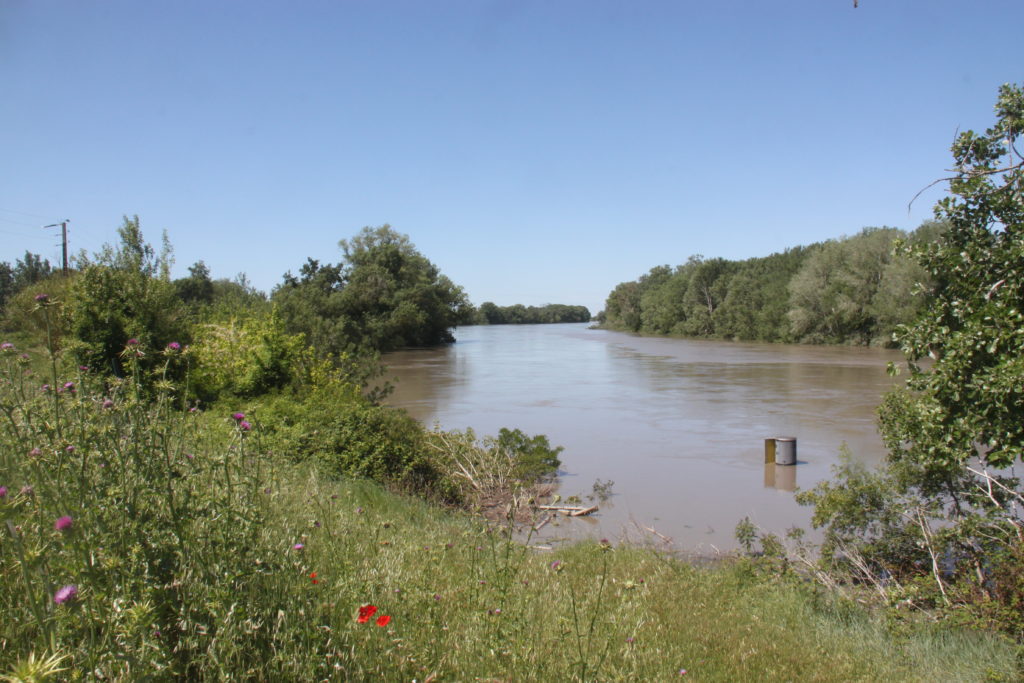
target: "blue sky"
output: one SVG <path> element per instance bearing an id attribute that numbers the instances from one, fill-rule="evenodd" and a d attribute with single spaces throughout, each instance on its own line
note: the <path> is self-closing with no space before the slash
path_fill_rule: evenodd
<path id="1" fill-rule="evenodd" d="M 310 257 L 333 263 L 342 258 L 336 243 L 367 225 L 392 224 L 467 292 L 474 302 L 585 304 L 595 313 L 612 287 L 661 263 L 682 264 L 691 253 L 744 259 L 885 224 L 911 229 L 929 216 L 942 188 L 931 189 L 907 211 L 914 193 L 944 174 L 956 130 L 988 127 L 999 84 L 1024 81 L 1024 4 L 1017 0 L 859 0 L 786 0 L 782 2 L 546 0 L 415 0 L 97 2 L 0 0 L 0 260 L 13 261 L 27 250 L 59 261 L 58 239 L 38 226 L 69 217 L 71 249 L 93 251 L 114 240 L 122 215 L 139 214 L 146 237 L 156 244 L 165 228 L 175 249 L 177 276 L 201 258 L 218 278 L 244 273 L 266 292 Z"/>

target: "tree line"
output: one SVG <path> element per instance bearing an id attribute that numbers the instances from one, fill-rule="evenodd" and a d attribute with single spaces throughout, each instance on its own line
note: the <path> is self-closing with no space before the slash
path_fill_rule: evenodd
<path id="1" fill-rule="evenodd" d="M 481 304 L 475 311 L 470 324 L 485 325 L 571 323 L 588 322 L 592 319 L 589 309 L 582 305 L 548 304 L 539 307 L 516 304 L 508 306 L 499 306 L 489 301 Z"/>
<path id="2" fill-rule="evenodd" d="M 607 297 L 605 309 L 597 318 L 607 328 L 640 333 L 772 342 L 890 344 L 895 326 L 912 321 L 924 305 L 925 297 L 913 296 L 920 290 L 929 291 L 932 276 L 910 256 L 895 248 L 901 243 L 916 244 L 936 242 L 947 229 L 942 221 L 928 221 L 911 233 L 891 227 L 866 228 L 856 235 L 793 248 L 768 256 L 736 261 L 696 255 L 677 267 L 661 264 L 634 281 L 621 283 Z"/>

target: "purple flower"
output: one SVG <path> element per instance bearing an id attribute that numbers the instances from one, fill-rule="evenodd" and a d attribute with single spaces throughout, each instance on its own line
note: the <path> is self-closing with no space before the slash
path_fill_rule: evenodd
<path id="1" fill-rule="evenodd" d="M 75 388 L 75 386 L 73 382 L 69 381 L 64 384 L 63 389 L 69 392 L 74 392 Z"/>
<path id="2" fill-rule="evenodd" d="M 48 392 L 50 389 L 50 385 L 48 384 L 44 384 L 43 386 L 42 384 L 41 390 L 44 392 Z"/>
<path id="3" fill-rule="evenodd" d="M 21 495 L 28 497 L 32 496 L 34 492 L 34 488 L 30 485 L 24 485 L 20 491 Z"/>
<path id="4" fill-rule="evenodd" d="M 103 409 L 109 409 L 113 407 L 114 406 L 114 402 L 110 399 L 105 399 L 102 404 Z"/>
<path id="5" fill-rule="evenodd" d="M 69 453 L 69 454 L 74 452 L 75 450 L 75 446 L 73 445 L 68 445 L 65 450 Z"/>
<path id="6" fill-rule="evenodd" d="M 35 447 L 30 450 L 28 455 L 31 457 L 40 457 L 42 454 L 41 450 L 37 447 Z"/>
<path id="7" fill-rule="evenodd" d="M 74 585 L 65 585 L 54 594 L 54 602 L 57 604 L 61 604 L 73 600 L 77 597 L 78 591 L 77 587 Z"/>
<path id="8" fill-rule="evenodd" d="M 559 571 L 562 564 L 561 560 L 556 560 L 552 562 L 549 565 L 551 569 L 555 571 Z"/>
<path id="9" fill-rule="evenodd" d="M 247 431 L 251 430 L 251 425 L 248 421 L 242 420 L 238 425 L 241 430 L 243 431 Z"/>
<path id="10" fill-rule="evenodd" d="M 35 295 L 34 299 L 37 303 L 44 304 L 49 301 L 49 294 L 42 293 Z"/>
<path id="11" fill-rule="evenodd" d="M 57 519 L 54 524 L 54 529 L 61 532 L 69 530 L 73 525 L 73 517 L 66 515 Z"/>
<path id="12" fill-rule="evenodd" d="M 126 343 L 127 346 L 135 346 L 139 345 L 139 340 L 136 338 L 130 338 Z"/>
<path id="13" fill-rule="evenodd" d="M 305 548 L 304 544 L 300 543 L 297 543 L 293 545 L 293 549 L 297 551 L 301 551 Z"/>
<path id="14" fill-rule="evenodd" d="M 84 372 L 88 372 L 89 370 L 88 366 L 81 365 L 79 366 L 78 367 L 79 371 Z"/>
<path id="15" fill-rule="evenodd" d="M 7 351 L 13 351 L 15 348 L 13 343 L 8 342 L 0 343 L 0 350 Z"/>
<path id="16" fill-rule="evenodd" d="M 167 345 L 166 349 L 172 352 L 176 352 L 181 350 L 181 344 L 175 341 L 173 341 L 168 344 Z"/>
<path id="17" fill-rule="evenodd" d="M 0 486 L 0 499 L 6 498 L 6 497 L 8 493 L 8 488 L 5 486 Z"/>
<path id="18" fill-rule="evenodd" d="M 245 418 L 245 414 L 241 412 L 235 412 L 237 413 L 233 413 L 231 417 L 237 422 L 242 422 Z"/>

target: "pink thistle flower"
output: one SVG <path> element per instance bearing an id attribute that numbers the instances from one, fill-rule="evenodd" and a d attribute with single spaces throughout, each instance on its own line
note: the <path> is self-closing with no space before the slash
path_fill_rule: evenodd
<path id="1" fill-rule="evenodd" d="M 8 493 L 8 488 L 5 486 L 0 486 L 0 499 L 6 498 L 6 497 Z"/>
<path id="2" fill-rule="evenodd" d="M 9 342 L 0 343 L 0 350 L 7 351 L 13 351 L 15 348 L 14 344 Z"/>
<path id="3" fill-rule="evenodd" d="M 297 551 L 301 551 L 305 548 L 304 544 L 300 543 L 297 543 L 293 545 L 293 549 Z"/>
<path id="4" fill-rule="evenodd" d="M 130 338 L 126 343 L 127 346 L 135 346 L 139 345 L 139 340 L 136 338 Z"/>
<path id="5" fill-rule="evenodd" d="M 68 445 L 65 449 L 67 453 L 74 453 L 76 449 L 74 445 Z"/>
<path id="6" fill-rule="evenodd" d="M 54 529 L 63 532 L 69 530 L 73 525 L 73 517 L 66 515 L 57 519 L 54 524 Z"/>
<path id="7" fill-rule="evenodd" d="M 40 457 L 42 454 L 41 450 L 37 447 L 35 447 L 30 450 L 28 455 L 31 457 Z"/>
<path id="8" fill-rule="evenodd" d="M 102 407 L 105 409 L 109 409 L 114 407 L 114 402 L 110 399 L 105 399 L 102 403 Z"/>
<path id="9" fill-rule="evenodd" d="M 172 352 L 176 352 L 181 350 L 181 344 L 175 341 L 173 341 L 167 344 L 166 350 Z"/>
<path id="10" fill-rule="evenodd" d="M 245 418 L 245 414 L 241 412 L 235 412 L 237 413 L 233 413 L 231 417 L 237 422 L 242 422 Z"/>
<path id="11" fill-rule="evenodd" d="M 74 600 L 78 594 L 78 588 L 74 585 L 65 585 L 56 592 L 54 596 L 54 602 L 57 604 L 62 604 L 66 602 Z"/>
<path id="12" fill-rule="evenodd" d="M 44 304 L 49 302 L 49 295 L 44 293 L 40 293 L 35 295 L 34 299 L 37 303 Z"/>
<path id="13" fill-rule="evenodd" d="M 64 390 L 70 392 L 74 392 L 75 388 L 74 382 L 68 381 L 63 386 Z"/>
<path id="14" fill-rule="evenodd" d="M 250 431 L 252 426 L 248 421 L 242 420 L 238 425 L 241 430 L 244 431 Z"/>

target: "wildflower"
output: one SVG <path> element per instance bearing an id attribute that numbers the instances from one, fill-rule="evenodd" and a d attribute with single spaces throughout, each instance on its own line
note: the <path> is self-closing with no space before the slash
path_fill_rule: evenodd
<path id="1" fill-rule="evenodd" d="M 24 485 L 20 491 L 21 495 L 27 497 L 31 497 L 34 493 L 34 488 L 30 485 Z"/>
<path id="2" fill-rule="evenodd" d="M 37 447 L 33 447 L 29 452 L 29 456 L 32 457 L 38 457 L 42 455 L 42 454 L 41 450 Z"/>
<path id="3" fill-rule="evenodd" d="M 110 399 L 105 399 L 102 403 L 102 407 L 105 409 L 109 409 L 113 407 L 114 406 L 114 402 Z"/>
<path id="4" fill-rule="evenodd" d="M 39 294 L 35 295 L 34 299 L 37 303 L 41 304 L 45 304 L 49 302 L 49 295 L 44 293 Z"/>
<path id="5" fill-rule="evenodd" d="M 440 595 L 435 593 L 432 598 L 436 601 L 440 601 L 441 600 L 441 596 Z"/>
<path id="6" fill-rule="evenodd" d="M 238 425 L 241 430 L 244 431 L 250 431 L 252 426 L 251 425 L 248 421 L 242 420 Z"/>
<path id="7" fill-rule="evenodd" d="M 83 372 L 87 372 L 89 371 L 89 367 L 84 365 L 79 365 L 81 366 L 78 366 L 79 371 Z"/>
<path id="8" fill-rule="evenodd" d="M 75 452 L 75 450 L 76 450 L 74 445 L 69 445 L 65 448 L 66 452 L 70 454 Z"/>
<path id="9" fill-rule="evenodd" d="M 42 384 L 41 390 L 44 392 L 48 392 L 50 389 L 50 385 L 48 384 L 44 384 L 43 386 Z"/>
<path id="10" fill-rule="evenodd" d="M 73 523 L 73 517 L 66 515 L 57 519 L 54 524 L 54 529 L 58 531 L 66 531 L 72 527 Z"/>
<path id="11" fill-rule="evenodd" d="M 54 596 L 54 602 L 57 604 L 62 604 L 66 602 L 74 600 L 77 596 L 78 590 L 75 585 L 65 585 L 56 592 Z"/>
<path id="12" fill-rule="evenodd" d="M 678 675 L 682 676 L 687 674 L 687 670 L 685 669 L 680 669 L 678 673 Z"/>
<path id="13" fill-rule="evenodd" d="M 170 352 L 176 352 L 181 350 L 181 344 L 175 341 L 173 341 L 166 345 L 166 350 Z"/>
<path id="14" fill-rule="evenodd" d="M 245 414 L 241 412 L 234 412 L 231 417 L 237 422 L 242 422 L 245 418 Z"/>
<path id="15" fill-rule="evenodd" d="M 264 494 L 271 494 L 272 490 L 271 487 L 266 487 L 264 490 Z"/>
<path id="16" fill-rule="evenodd" d="M 320 582 L 317 578 L 317 572 L 315 571 L 309 574 L 312 584 L 316 585 Z"/>
<path id="17" fill-rule="evenodd" d="M 363 509 L 360 505 L 360 507 L 357 507 L 356 512 L 358 514 L 363 514 Z"/>
<path id="18" fill-rule="evenodd" d="M 550 569 L 556 572 L 561 571 L 562 567 L 562 562 L 559 560 L 554 560 L 549 565 Z"/>
<path id="19" fill-rule="evenodd" d="M 136 338 L 131 338 L 126 342 L 126 346 L 135 346 L 139 345 L 139 340 Z"/>
<path id="20" fill-rule="evenodd" d="M 297 543 L 293 545 L 293 549 L 297 551 L 301 551 L 305 548 L 304 544 L 300 543 Z"/>
<path id="21" fill-rule="evenodd" d="M 624 640 L 628 644 L 632 644 L 635 640 L 635 638 L 633 637 L 628 637 Z"/>
<path id="22" fill-rule="evenodd" d="M 6 497 L 8 493 L 8 488 L 5 486 L 0 486 L 0 499 L 2 499 Z"/>
<path id="23" fill-rule="evenodd" d="M 66 391 L 70 392 L 74 392 L 75 388 L 74 382 L 69 381 L 64 384 L 63 389 Z"/>
<path id="24" fill-rule="evenodd" d="M 371 604 L 360 606 L 357 621 L 359 623 L 367 623 L 373 616 L 377 612 L 378 608 Z"/>
<path id="25" fill-rule="evenodd" d="M 0 343 L 0 350 L 5 351 L 13 351 L 15 348 L 14 344 L 9 342 Z"/>
<path id="26" fill-rule="evenodd" d="M 376 625 L 379 627 L 386 627 L 391 620 L 391 616 L 387 615 L 383 615 L 376 620 Z"/>

